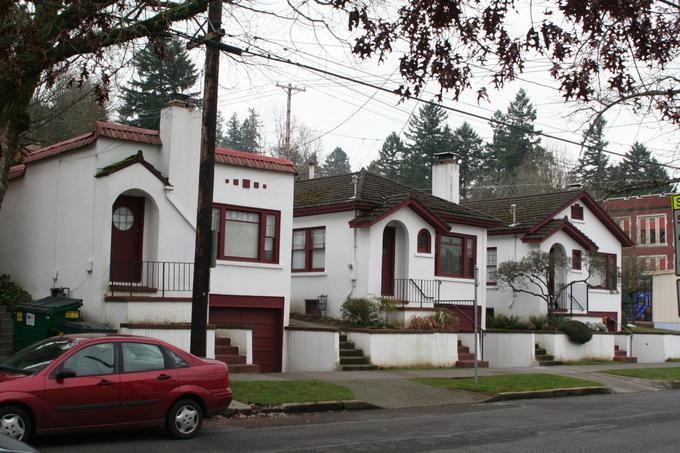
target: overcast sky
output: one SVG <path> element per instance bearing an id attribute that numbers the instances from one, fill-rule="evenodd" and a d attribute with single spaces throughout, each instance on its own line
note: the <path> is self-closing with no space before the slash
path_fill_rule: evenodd
<path id="1" fill-rule="evenodd" d="M 238 60 L 222 55 L 218 108 L 226 119 L 236 112 L 242 120 L 248 108 L 254 108 L 261 117 L 266 148 L 276 144 L 275 125 L 285 116 L 286 98 L 284 90 L 276 87 L 276 83 L 291 83 L 307 90 L 293 96 L 293 115 L 296 123 L 305 125 L 318 137 L 325 155 L 339 145 L 349 154 L 353 170 L 366 166 L 376 157 L 385 137 L 392 131 L 403 131 L 410 115 L 418 106 L 416 101 L 400 102 L 400 97 L 282 63 L 275 63 L 252 57 Z M 224 25 L 228 36 L 222 41 L 244 48 L 263 49 L 272 54 L 393 89 L 401 83 L 397 70 L 399 50 L 380 65 L 375 61 L 361 61 L 352 55 L 348 46 L 336 37 L 352 41 L 346 25 L 346 18 L 336 12 L 329 18 L 327 9 L 322 10 L 331 26 L 333 34 L 321 27 L 260 14 L 226 5 Z M 556 136 L 580 141 L 585 117 L 574 113 L 577 105 L 565 103 L 557 89 L 558 85 L 548 74 L 549 63 L 546 59 L 536 58 L 528 62 L 522 78 L 498 91 L 489 86 L 490 101 L 478 104 L 474 91 L 464 94 L 458 102 L 446 97 L 442 104 L 468 112 L 489 117 L 498 109 L 505 110 L 520 87 L 526 90 L 538 112 L 537 129 Z M 676 128 L 657 121 L 655 113 L 636 115 L 625 108 L 611 110 L 607 114 L 606 138 L 612 151 L 625 153 L 636 140 L 645 143 L 662 163 L 673 163 L 677 145 Z M 448 111 L 450 127 L 455 128 L 467 120 L 485 140 L 491 138 L 491 129 L 487 121 Z M 557 151 L 574 162 L 578 157 L 581 148 L 543 137 L 544 146 Z M 291 11 L 285 1 L 271 0 L 248 3 L 290 17 Z M 481 67 L 474 71 L 476 83 L 487 84 L 489 71 Z M 203 50 L 192 50 L 192 55 L 201 71 L 203 67 Z M 431 82 L 424 97 L 431 98 L 437 89 L 436 82 Z M 529 13 L 526 7 L 517 17 L 524 20 Z M 546 7 L 540 2 L 534 2 L 535 11 Z"/>

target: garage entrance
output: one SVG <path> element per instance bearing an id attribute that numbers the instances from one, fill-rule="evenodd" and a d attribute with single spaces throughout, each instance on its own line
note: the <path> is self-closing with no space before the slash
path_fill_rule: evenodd
<path id="1" fill-rule="evenodd" d="M 284 299 L 276 297 L 242 296 L 223 295 L 210 295 L 210 308 L 209 323 L 219 326 L 248 326 L 252 328 L 253 336 L 253 363 L 260 365 L 261 372 L 281 372 L 282 368 L 283 314 Z"/>

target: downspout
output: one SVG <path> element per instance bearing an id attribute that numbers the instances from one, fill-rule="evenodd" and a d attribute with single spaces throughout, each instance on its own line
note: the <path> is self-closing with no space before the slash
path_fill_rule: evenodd
<path id="1" fill-rule="evenodd" d="M 352 227 L 353 229 L 353 242 L 352 253 L 353 251 L 352 262 L 348 266 L 350 271 L 350 275 L 351 287 L 347 297 L 348 298 L 352 297 L 357 284 L 356 278 L 357 272 L 357 240 L 358 232 L 356 227 Z M 356 200 L 358 193 L 358 174 L 353 174 L 351 180 L 353 187 L 353 194 L 352 199 Z M 358 209 L 354 208 L 354 217 L 358 216 Z"/>

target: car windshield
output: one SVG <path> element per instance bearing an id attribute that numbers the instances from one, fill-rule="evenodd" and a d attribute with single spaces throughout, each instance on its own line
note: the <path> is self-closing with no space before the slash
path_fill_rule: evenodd
<path id="1" fill-rule="evenodd" d="M 55 338 L 41 341 L 21 350 L 4 361 L 0 363 L 0 371 L 8 371 L 25 374 L 33 374 L 39 372 L 64 353 L 71 349 L 76 344 L 75 340 L 68 338 Z"/>

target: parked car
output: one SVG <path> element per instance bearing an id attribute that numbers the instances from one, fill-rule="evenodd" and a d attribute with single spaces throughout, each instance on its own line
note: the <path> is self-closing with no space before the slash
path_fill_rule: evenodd
<path id="1" fill-rule="evenodd" d="M 0 432 L 18 440 L 27 441 L 35 434 L 77 430 L 89 430 L 107 428 L 163 427 L 173 437 L 181 439 L 194 437 L 200 430 L 204 418 L 224 411 L 231 402 L 232 393 L 228 386 L 228 368 L 223 362 L 199 358 L 157 339 L 135 336 L 96 334 L 74 334 L 46 339 L 21 350 L 0 364 Z"/>

